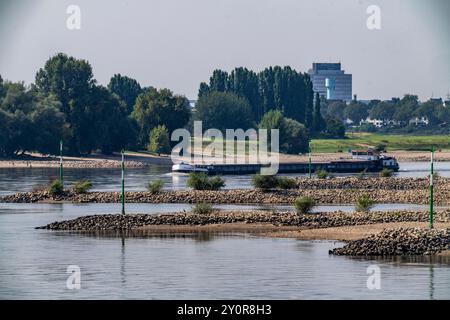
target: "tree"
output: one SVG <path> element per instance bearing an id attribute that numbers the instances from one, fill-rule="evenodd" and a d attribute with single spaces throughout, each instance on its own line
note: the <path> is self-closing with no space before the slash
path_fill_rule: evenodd
<path id="1" fill-rule="evenodd" d="M 162 153 L 166 153 L 166 154 L 170 153 L 170 144 L 169 133 L 167 129 L 163 124 L 152 129 L 150 133 L 148 149 L 151 152 L 157 153 L 159 155 Z"/>
<path id="2" fill-rule="evenodd" d="M 327 106 L 327 110 L 326 115 L 333 118 L 341 120 L 345 120 L 344 117 L 344 111 L 346 107 L 346 106 L 345 102 L 341 101 L 333 101 Z"/>
<path id="3" fill-rule="evenodd" d="M 325 132 L 328 137 L 333 138 L 344 138 L 345 136 L 345 127 L 341 120 L 331 117 L 327 117 L 325 121 L 326 123 L 326 127 Z"/>
<path id="4" fill-rule="evenodd" d="M 321 107 L 319 93 L 316 93 L 315 97 L 313 118 L 311 130 L 313 134 L 318 134 L 324 129 L 326 125 L 321 113 Z"/>
<path id="5" fill-rule="evenodd" d="M 91 130 L 87 136 L 94 138 L 91 141 L 92 145 L 87 149 L 98 149 L 103 153 L 107 154 L 121 150 L 130 144 L 135 140 L 135 133 L 131 124 L 131 120 L 127 117 L 127 108 L 124 102 L 116 95 L 112 93 L 106 88 L 102 86 L 94 86 L 91 90 L 90 100 L 86 108 L 87 115 L 91 122 Z"/>
<path id="6" fill-rule="evenodd" d="M 127 108 L 127 114 L 131 114 L 133 110 L 137 96 L 142 93 L 142 89 L 140 85 L 136 80 L 120 74 L 115 74 L 110 80 L 108 85 L 108 89 L 113 93 L 117 94 L 125 103 Z"/>
<path id="7" fill-rule="evenodd" d="M 308 132 L 304 125 L 293 119 L 285 118 L 284 121 L 284 129 L 285 131 L 282 135 L 280 150 L 287 153 L 293 154 L 304 153 L 308 151 L 308 147 L 309 137 Z"/>
<path id="8" fill-rule="evenodd" d="M 360 121 L 366 119 L 368 115 L 368 109 L 366 105 L 360 102 L 354 101 L 353 101 L 345 108 L 344 113 L 344 117 L 350 119 L 354 124 L 359 125 Z"/>
<path id="9" fill-rule="evenodd" d="M 392 120 L 395 112 L 395 105 L 391 102 L 380 102 L 374 106 L 370 111 L 369 115 L 371 119 Z"/>
<path id="10" fill-rule="evenodd" d="M 214 128 L 221 130 L 223 133 L 227 129 L 236 129 L 240 128 L 245 130 L 252 127 L 252 114 L 250 106 L 247 100 L 233 93 L 219 92 L 211 92 L 211 93 L 199 99 L 196 105 L 196 110 L 195 119 L 203 121 L 203 128 L 207 129 Z"/>
<path id="11" fill-rule="evenodd" d="M 264 115 L 259 125 L 259 128 L 267 129 L 269 134 L 271 129 L 278 129 L 280 141 L 279 142 L 281 152 L 289 153 L 293 153 L 293 154 L 306 152 L 308 149 L 309 136 L 308 131 L 302 124 L 292 119 L 284 117 L 281 111 L 277 110 L 272 110 Z"/>
<path id="12" fill-rule="evenodd" d="M 84 60 L 80 60 L 60 53 L 50 58 L 46 63 L 44 67 L 37 72 L 35 80 L 35 86 L 38 93 L 44 96 L 53 95 L 61 102 L 61 107 L 60 111 L 64 114 L 68 130 L 65 131 L 64 139 L 66 151 L 71 154 L 87 153 L 91 151 L 92 143 L 95 138 L 90 135 L 95 133 L 87 111 L 86 106 L 90 99 L 91 91 L 95 84 L 90 64 Z"/>
<path id="13" fill-rule="evenodd" d="M 158 90 L 151 87 L 149 90 L 139 95 L 136 100 L 136 104 L 131 117 L 136 121 L 138 128 L 138 143 L 142 148 L 147 144 L 150 130 L 159 125 L 165 125 L 170 134 L 176 129 L 185 127 L 188 122 L 191 115 L 188 98 L 179 95 L 175 95 L 168 89 L 164 89 Z"/>
<path id="14" fill-rule="evenodd" d="M 236 68 L 229 74 L 221 70 L 215 70 L 209 80 L 209 84 L 202 82 L 200 85 L 198 97 L 199 100 L 203 97 L 213 92 L 230 92 L 246 99 L 249 103 L 254 121 L 259 122 L 264 114 L 273 109 L 279 109 L 288 117 L 307 124 L 308 128 L 312 125 L 313 99 L 312 83 L 308 75 L 300 73 L 289 67 L 284 67 L 277 66 L 267 68 L 257 74 L 252 71 L 242 67 Z"/>
<path id="15" fill-rule="evenodd" d="M 63 135 L 64 127 L 64 114 L 60 111 L 61 103 L 52 95 L 45 97 L 40 97 L 37 101 L 34 109 L 30 116 L 33 126 L 33 149 L 40 152 L 48 154 L 57 154 L 59 151 L 59 142 Z"/>

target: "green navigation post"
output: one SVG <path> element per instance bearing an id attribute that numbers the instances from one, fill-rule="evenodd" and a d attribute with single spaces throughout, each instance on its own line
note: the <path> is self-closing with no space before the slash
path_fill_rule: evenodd
<path id="1" fill-rule="evenodd" d="M 434 159 L 434 148 L 432 148 L 431 152 L 430 171 L 430 194 L 429 203 L 430 207 L 429 208 L 429 223 L 430 229 L 433 229 L 433 187 L 433 183 L 434 167 L 433 169 L 434 163 L 433 165 Z"/>
<path id="2" fill-rule="evenodd" d="M 124 173 L 125 169 L 124 156 L 124 152 L 122 149 L 121 156 L 122 154 L 121 167 L 121 196 L 122 210 L 122 214 L 125 214 L 125 192 Z"/>
<path id="3" fill-rule="evenodd" d="M 309 162 L 308 166 L 309 172 L 309 178 L 313 177 L 312 176 L 311 160 L 311 141 L 309 141 L 308 150 L 309 148 Z"/>
<path id="4" fill-rule="evenodd" d="M 64 184 L 63 167 L 63 142 L 61 138 L 60 143 L 60 167 L 59 178 L 61 183 L 64 189 Z"/>

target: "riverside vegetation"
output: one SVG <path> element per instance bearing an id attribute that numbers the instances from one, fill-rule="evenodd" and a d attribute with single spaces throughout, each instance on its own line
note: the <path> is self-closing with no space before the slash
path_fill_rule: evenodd
<path id="1" fill-rule="evenodd" d="M 384 178 L 371 177 L 364 179 L 360 179 L 353 177 L 337 177 L 333 179 L 309 179 L 305 178 L 295 179 L 296 188 L 284 190 L 278 187 L 278 178 L 269 176 L 264 178 L 258 177 L 254 189 L 207 190 L 203 187 L 210 187 L 210 180 L 219 181 L 214 183 L 214 188 L 222 184 L 216 177 L 202 177 L 200 186 L 200 190 L 181 190 L 177 191 L 165 190 L 155 193 L 144 191 L 138 191 L 126 192 L 127 202 L 134 203 L 198 203 L 198 202 L 239 204 L 250 203 L 283 204 L 292 204 L 298 197 L 311 197 L 316 203 L 327 204 L 348 204 L 355 203 L 360 198 L 366 195 L 373 201 L 377 203 L 398 203 L 427 204 L 429 199 L 429 183 L 428 178 L 398 178 L 394 177 Z M 0 202 L 23 203 L 65 201 L 77 203 L 115 203 L 120 202 L 120 192 L 89 192 L 82 194 L 77 194 L 70 190 L 55 194 L 46 190 L 37 190 L 30 192 L 24 192 L 0 197 Z M 438 177 L 435 182 L 434 200 L 437 205 L 450 205 L 450 178 Z"/>

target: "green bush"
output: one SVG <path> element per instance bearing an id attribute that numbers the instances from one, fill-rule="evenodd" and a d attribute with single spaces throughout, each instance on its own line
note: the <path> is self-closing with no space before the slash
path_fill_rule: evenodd
<path id="1" fill-rule="evenodd" d="M 63 189 L 63 185 L 61 181 L 59 180 L 54 180 L 50 185 L 48 188 L 48 192 L 52 195 L 59 195 L 63 194 L 64 190 Z"/>
<path id="2" fill-rule="evenodd" d="M 374 206 L 375 202 L 367 195 L 363 195 L 357 199 L 355 206 L 355 210 L 358 212 L 369 212 L 372 207 Z"/>
<path id="3" fill-rule="evenodd" d="M 315 200 L 310 197 L 300 197 L 302 198 L 297 198 L 294 202 L 294 206 L 297 213 L 302 214 L 309 214 L 315 205 Z"/>
<path id="4" fill-rule="evenodd" d="M 225 182 L 222 178 L 218 176 L 210 177 L 205 173 L 191 172 L 187 181 L 187 186 L 192 188 L 195 190 L 218 190 L 225 186 Z"/>
<path id="5" fill-rule="evenodd" d="M 256 174 L 252 176 L 252 185 L 256 188 L 265 191 L 277 188 L 279 186 L 277 177 L 274 175 L 266 175 Z"/>
<path id="6" fill-rule="evenodd" d="M 92 187 L 92 182 L 88 180 L 81 180 L 75 182 L 72 187 L 72 191 L 77 194 L 83 194 L 89 191 Z"/>
<path id="7" fill-rule="evenodd" d="M 329 175 L 327 171 L 325 170 L 320 169 L 316 171 L 316 174 L 319 179 L 326 179 Z"/>
<path id="8" fill-rule="evenodd" d="M 385 168 L 381 170 L 379 174 L 380 177 L 391 177 L 393 175 L 393 171 L 390 169 Z"/>
<path id="9" fill-rule="evenodd" d="M 210 214 L 213 210 L 213 208 L 211 204 L 202 202 L 203 203 L 196 203 L 192 209 L 192 212 L 195 214 L 203 215 Z"/>
<path id="10" fill-rule="evenodd" d="M 362 180 L 366 177 L 367 171 L 365 168 L 363 171 L 359 172 L 356 176 L 357 179 Z"/>
<path id="11" fill-rule="evenodd" d="M 295 178 L 287 177 L 279 177 L 278 179 L 277 186 L 281 189 L 287 190 L 288 189 L 295 189 L 297 186 L 297 182 Z"/>
<path id="12" fill-rule="evenodd" d="M 161 192 L 163 188 L 164 184 L 165 183 L 161 180 L 156 180 L 148 183 L 147 188 L 147 189 L 150 193 L 155 194 Z"/>

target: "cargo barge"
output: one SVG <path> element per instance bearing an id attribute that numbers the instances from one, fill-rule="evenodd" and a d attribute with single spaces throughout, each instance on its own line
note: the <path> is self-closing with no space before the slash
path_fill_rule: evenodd
<path id="1" fill-rule="evenodd" d="M 352 159 L 348 159 L 325 162 L 302 162 L 280 163 L 278 173 L 309 173 L 311 166 L 311 172 L 315 172 L 319 170 L 324 170 L 335 173 L 358 173 L 363 171 L 370 172 L 378 172 L 384 169 L 389 169 L 395 172 L 399 170 L 399 165 L 397 161 L 393 156 L 381 155 L 372 150 L 353 150 L 352 153 Z M 209 174 L 228 175 L 251 174 L 259 173 L 261 169 L 264 165 L 260 164 L 194 164 L 194 165 L 183 163 L 173 165 L 172 172 L 181 172 L 185 173 L 196 172 L 203 172 Z"/>

